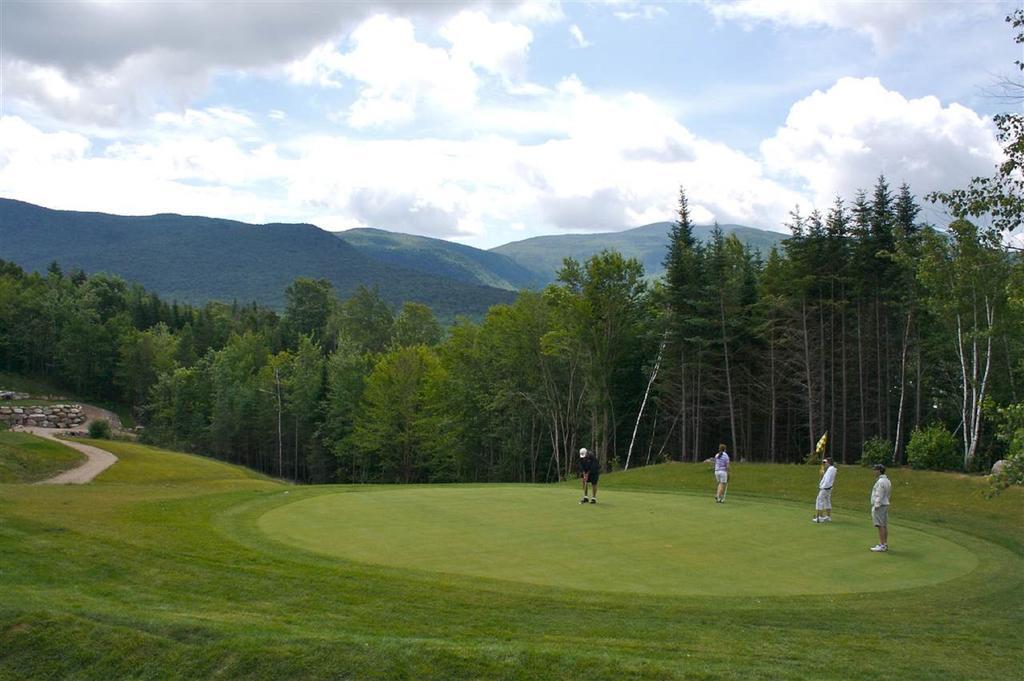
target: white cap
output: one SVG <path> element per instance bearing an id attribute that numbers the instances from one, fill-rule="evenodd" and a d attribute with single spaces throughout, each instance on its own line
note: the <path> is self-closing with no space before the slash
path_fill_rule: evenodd
<path id="1" fill-rule="evenodd" d="M 579 451 L 579 453 L 581 458 L 586 456 L 587 454 L 587 449 L 585 448 L 581 448 Z"/>

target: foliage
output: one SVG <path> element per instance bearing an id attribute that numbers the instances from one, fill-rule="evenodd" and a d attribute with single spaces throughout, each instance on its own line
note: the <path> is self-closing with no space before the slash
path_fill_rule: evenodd
<path id="1" fill-rule="evenodd" d="M 878 464 L 887 465 L 892 465 L 892 447 L 890 443 L 879 437 L 872 437 L 863 444 L 860 460 L 860 465 L 869 467 Z"/>
<path id="2" fill-rule="evenodd" d="M 912 468 L 934 470 L 962 470 L 955 437 L 941 424 L 932 424 L 923 429 L 918 429 L 913 432 L 907 448 L 907 461 Z"/>
<path id="3" fill-rule="evenodd" d="M 110 439 L 112 436 L 112 431 L 110 422 L 106 419 L 97 419 L 90 422 L 88 428 L 88 434 L 91 439 Z"/>
<path id="4" fill-rule="evenodd" d="M 446 438 L 446 430 L 433 405 L 437 404 L 435 389 L 443 380 L 443 369 L 435 354 L 425 346 L 398 347 L 382 356 L 367 378 L 356 424 L 350 439 L 353 446 L 363 453 L 364 479 L 394 482 L 452 481 L 455 473 Z"/>
<path id="5" fill-rule="evenodd" d="M 1006 444 L 1006 453 L 1003 458 L 1003 466 L 1001 471 L 992 476 L 991 483 L 993 493 L 997 493 L 1010 486 L 1017 485 L 1024 485 L 1024 403 L 1017 403 L 997 410 L 996 420 L 997 428 L 997 438 Z"/>
<path id="6" fill-rule="evenodd" d="M 442 335 L 442 330 L 429 307 L 419 303 L 412 303 L 408 302 L 403 305 L 401 310 L 394 322 L 393 331 L 393 343 L 399 346 L 423 345 L 434 346 L 440 342 Z"/>

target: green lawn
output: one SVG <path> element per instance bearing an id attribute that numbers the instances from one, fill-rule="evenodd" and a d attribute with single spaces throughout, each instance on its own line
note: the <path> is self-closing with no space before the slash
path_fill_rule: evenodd
<path id="1" fill-rule="evenodd" d="M 47 406 L 71 403 L 71 400 L 50 400 L 39 398 L 27 398 L 29 399 L 8 400 L 0 401 L 0 406 L 22 407 L 29 406 Z"/>
<path id="2" fill-rule="evenodd" d="M 678 464 L 603 476 L 600 505 L 580 507 L 577 486 L 298 487 L 283 485 L 240 468 L 127 443 L 103 443 L 122 459 L 91 485 L 74 488 L 0 484 L 0 678 L 83 678 L 626 679 L 1017 679 L 1024 664 L 1024 497 L 1020 488 L 988 501 L 979 478 L 895 470 L 890 555 L 873 555 L 865 549 L 876 540 L 866 510 L 872 475 L 866 470 L 842 467 L 836 487 L 836 523 L 824 527 L 810 523 L 817 470 L 802 466 L 738 466 L 725 506 L 711 503 L 711 476 L 706 467 Z M 632 563 L 626 551 L 610 551 L 614 539 L 648 549 Z M 662 531 L 689 545 L 684 551 L 654 545 Z M 808 556 L 788 555 L 775 544 L 792 540 Z M 873 580 L 855 572 L 898 568 Z M 707 539 L 716 526 L 729 541 Z M 703 584 L 674 588 L 670 585 L 692 580 Z M 760 571 L 760 582 L 740 573 Z"/>
<path id="3" fill-rule="evenodd" d="M 770 596 L 882 591 L 941 583 L 970 572 L 979 563 L 972 552 L 956 543 L 917 529 L 893 526 L 894 551 L 882 557 L 865 550 L 875 538 L 861 518 L 840 518 L 828 525 L 814 525 L 805 506 L 743 499 L 716 506 L 706 496 L 616 492 L 597 505 L 580 506 L 564 488 L 525 486 L 453 487 L 407 487 L 375 492 L 325 494 L 274 509 L 259 519 L 258 527 L 272 538 L 308 550 L 372 564 L 522 582 L 558 588 L 687 596 Z M 827 570 L 805 572 L 806 564 L 829 565 Z"/>
<path id="4" fill-rule="evenodd" d="M 26 433 L 0 431 L 0 483 L 29 483 L 47 479 L 81 464 L 85 459 L 84 455 L 66 446 Z"/>

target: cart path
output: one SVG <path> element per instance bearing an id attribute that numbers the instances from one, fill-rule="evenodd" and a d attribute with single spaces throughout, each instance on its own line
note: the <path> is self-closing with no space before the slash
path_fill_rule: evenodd
<path id="1" fill-rule="evenodd" d="M 76 450 L 86 455 L 87 461 L 81 465 L 51 478 L 41 481 L 35 484 L 85 484 L 90 482 L 98 475 L 118 461 L 117 457 L 111 453 L 93 446 L 57 438 L 52 429 L 22 426 L 18 430 L 51 440 Z"/>
<path id="2" fill-rule="evenodd" d="M 30 426 L 19 426 L 12 429 L 28 433 L 54 441 L 83 453 L 87 458 L 86 462 L 77 467 L 59 474 L 53 477 L 36 483 L 37 484 L 87 484 L 119 460 L 111 453 L 97 447 L 57 438 L 56 434 L 66 432 L 62 430 Z M 115 413 L 91 405 L 82 404 L 87 420 L 78 428 L 87 429 L 90 422 L 99 419 L 107 419 L 115 431 L 121 429 L 121 421 Z"/>

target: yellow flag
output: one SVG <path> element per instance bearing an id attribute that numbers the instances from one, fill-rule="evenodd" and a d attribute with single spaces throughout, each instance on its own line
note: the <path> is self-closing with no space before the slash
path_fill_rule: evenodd
<path id="1" fill-rule="evenodd" d="M 824 468 L 823 456 L 827 445 L 828 437 L 828 431 L 825 431 L 817 443 L 815 450 L 815 456 L 822 460 L 819 467 L 819 473 L 823 475 L 825 466 Z"/>

